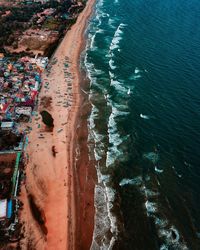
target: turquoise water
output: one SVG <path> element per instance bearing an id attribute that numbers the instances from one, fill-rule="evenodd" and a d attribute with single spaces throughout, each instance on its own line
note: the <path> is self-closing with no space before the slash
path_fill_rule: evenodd
<path id="1" fill-rule="evenodd" d="M 88 122 L 89 132 L 88 141 L 91 159 L 95 159 L 98 177 L 95 199 L 96 211 L 96 222 L 93 246 L 103 246 L 106 250 L 109 246 L 115 249 L 194 249 L 200 249 L 200 162 L 199 158 L 200 134 L 200 74 L 199 70 L 200 54 L 200 27 L 198 23 L 200 16 L 200 3 L 196 0 L 186 1 L 182 0 L 135 0 L 131 1 L 125 0 L 99 0 L 88 28 L 88 40 L 83 63 L 90 81 L 88 92 L 92 108 Z"/>

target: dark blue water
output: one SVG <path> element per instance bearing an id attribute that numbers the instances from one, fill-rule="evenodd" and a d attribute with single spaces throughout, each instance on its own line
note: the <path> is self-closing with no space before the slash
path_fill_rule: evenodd
<path id="1" fill-rule="evenodd" d="M 100 0 L 97 4 L 96 10 L 88 30 L 89 36 L 85 59 L 85 64 L 90 81 L 89 98 L 92 105 L 92 111 L 88 124 L 90 131 L 88 141 L 97 163 L 98 179 L 98 184 L 104 194 L 105 200 L 109 205 L 104 215 L 107 219 L 103 225 L 111 228 L 111 232 L 106 235 L 107 248 L 109 240 L 113 239 L 115 248 L 147 250 L 154 249 L 200 249 L 200 92 L 200 73 L 199 69 L 200 57 L 200 2 L 196 0 L 187 1 L 183 0 L 120 0 L 116 1 Z M 99 226 L 98 216 L 104 217 L 102 212 L 97 216 L 96 231 Z M 103 237 L 97 244 L 103 244 Z"/>

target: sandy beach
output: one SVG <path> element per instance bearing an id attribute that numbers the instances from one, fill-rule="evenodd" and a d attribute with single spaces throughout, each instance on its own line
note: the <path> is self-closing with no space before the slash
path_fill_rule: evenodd
<path id="1" fill-rule="evenodd" d="M 88 0 L 86 7 L 79 16 L 76 22 L 68 32 L 59 46 L 50 62 L 49 70 L 44 72 L 42 77 L 43 81 L 43 86 L 39 95 L 39 99 L 38 108 L 35 112 L 30 125 L 31 131 L 28 137 L 27 156 L 26 177 L 26 181 L 21 190 L 21 200 L 23 203 L 23 209 L 20 216 L 23 224 L 23 228 L 22 232 L 24 236 L 20 243 L 22 249 L 46 249 L 50 250 L 79 249 L 87 249 L 86 245 L 82 248 L 77 238 L 77 229 L 77 222 L 82 222 L 82 219 L 77 219 L 76 209 L 76 201 L 80 199 L 75 196 L 79 194 L 77 186 L 77 174 L 75 170 L 75 158 L 76 142 L 77 138 L 76 131 L 79 111 L 81 103 L 80 86 L 79 63 L 80 53 L 83 46 L 84 37 L 84 33 L 87 21 L 92 12 L 94 0 Z M 52 116 L 54 120 L 54 127 L 53 131 L 48 131 L 43 123 L 39 113 L 44 110 L 48 111 Z M 93 222 L 91 221 L 86 231 L 86 233 L 89 227 L 88 235 L 87 245 L 91 242 Z M 91 210 L 86 210 L 94 212 L 92 203 L 94 198 L 89 197 Z M 77 173 L 80 174 L 84 168 L 84 163 Z M 94 193 L 92 188 L 90 194 Z M 53 155 L 53 148 L 56 153 Z M 88 171 L 84 170 L 87 176 Z"/>

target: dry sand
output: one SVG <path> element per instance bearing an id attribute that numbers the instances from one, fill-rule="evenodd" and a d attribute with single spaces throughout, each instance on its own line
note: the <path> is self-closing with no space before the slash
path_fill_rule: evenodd
<path id="1" fill-rule="evenodd" d="M 28 163 L 26 169 L 26 182 L 21 191 L 21 199 L 24 205 L 21 215 L 21 220 L 23 223 L 23 231 L 24 237 L 20 243 L 22 249 L 42 249 L 54 250 L 77 249 L 76 224 L 75 192 L 74 161 L 77 117 L 80 105 L 80 92 L 79 60 L 86 23 L 92 11 L 94 0 L 88 0 L 87 5 L 78 18 L 76 24 L 69 30 L 53 56 L 57 61 L 51 68 L 50 73 L 44 72 L 43 77 L 44 85 L 39 96 L 39 102 L 38 113 L 43 110 L 48 110 L 51 114 L 54 120 L 54 128 L 52 132 L 47 132 L 44 125 L 41 120 L 40 115 L 36 114 L 33 118 L 31 124 L 32 129 L 28 137 L 29 143 L 27 148 L 28 158 Z M 47 100 L 52 98 L 51 104 L 48 105 L 48 108 L 44 108 L 41 101 L 45 95 Z M 55 158 L 52 153 L 52 146 L 55 146 L 56 154 Z"/>

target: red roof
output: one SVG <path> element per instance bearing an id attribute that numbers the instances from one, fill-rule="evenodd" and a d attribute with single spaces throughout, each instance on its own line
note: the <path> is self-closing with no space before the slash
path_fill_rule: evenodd
<path id="1" fill-rule="evenodd" d="M 18 93 L 14 95 L 18 98 L 24 98 L 24 94 L 20 93 Z"/>
<path id="2" fill-rule="evenodd" d="M 31 95 L 33 101 L 34 100 L 38 93 L 38 91 L 33 91 L 35 90 L 31 91 Z"/>
<path id="3" fill-rule="evenodd" d="M 9 106 L 9 104 L 7 103 L 2 105 L 3 106 L 1 110 L 2 112 L 6 112 L 6 111 Z"/>
<path id="4" fill-rule="evenodd" d="M 32 100 L 27 100 L 27 101 L 19 103 L 17 106 L 21 107 L 22 106 L 31 106 L 33 109 L 34 105 L 34 101 Z"/>

